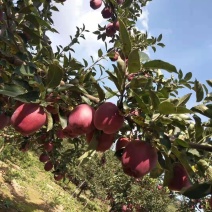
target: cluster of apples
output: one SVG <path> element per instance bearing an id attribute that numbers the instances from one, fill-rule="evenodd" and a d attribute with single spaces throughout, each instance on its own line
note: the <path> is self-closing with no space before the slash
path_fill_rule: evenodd
<path id="1" fill-rule="evenodd" d="M 152 146 L 149 142 L 142 141 L 138 139 L 130 140 L 131 139 L 124 137 L 122 137 L 117 140 L 116 147 L 116 155 L 118 155 L 121 162 L 124 173 L 130 176 L 137 178 L 141 178 L 152 171 L 155 167 L 157 163 L 158 159 L 158 156 L 156 148 Z M 178 162 L 177 162 L 173 164 L 172 176 L 171 174 L 171 176 L 168 183 L 168 188 L 171 190 L 175 191 L 179 191 L 183 188 L 187 188 L 191 186 L 192 184 L 186 170 L 182 164 Z"/>
<path id="2" fill-rule="evenodd" d="M 58 138 L 73 138 L 84 135 L 89 144 L 93 137 L 98 141 L 97 151 L 105 151 L 110 148 L 110 147 L 114 141 L 115 134 L 122 126 L 124 122 L 124 117 L 120 113 L 118 107 L 114 104 L 110 102 L 103 102 L 96 110 L 91 106 L 87 104 L 81 104 L 77 106 L 72 110 L 68 116 L 68 122 L 66 128 L 58 131 L 57 134 Z M 28 103 L 21 103 L 15 110 L 11 117 L 1 113 L 1 123 L 0 130 L 9 124 L 12 125 L 15 130 L 25 136 L 31 135 L 42 128 L 46 124 L 47 116 L 45 111 L 43 107 L 38 104 Z"/>
<path id="3" fill-rule="evenodd" d="M 78 136 L 85 135 L 88 143 L 90 143 L 93 137 L 98 142 L 96 150 L 103 152 L 109 149 L 114 141 L 115 135 L 117 131 L 121 128 L 124 122 L 124 118 L 119 112 L 118 107 L 114 104 L 110 102 L 105 102 L 99 106 L 96 111 L 92 106 L 86 104 L 82 104 L 75 107 L 71 112 L 68 118 L 68 124 L 66 128 L 58 132 L 58 137 L 62 138 L 67 137 L 73 138 Z"/>
<path id="4" fill-rule="evenodd" d="M 114 18 L 113 18 L 114 14 L 114 7 L 113 9 L 110 5 L 106 5 L 102 11 L 101 10 L 102 17 L 106 19 L 111 18 L 112 18 L 114 19 L 114 21 L 109 23 L 106 27 L 106 35 L 109 37 L 113 37 L 115 34 L 117 30 L 118 32 L 119 28 L 119 22 Z M 102 3 L 102 0 L 90 0 L 90 7 L 95 10 L 101 7 Z M 116 0 L 117 4 L 119 4 L 119 5 L 123 3 L 125 1 L 121 0 Z"/>

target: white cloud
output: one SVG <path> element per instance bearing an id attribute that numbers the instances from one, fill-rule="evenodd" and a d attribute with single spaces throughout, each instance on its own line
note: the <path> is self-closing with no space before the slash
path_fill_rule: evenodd
<path id="1" fill-rule="evenodd" d="M 147 9 L 145 8 L 146 9 L 142 9 L 142 13 L 138 20 L 141 22 L 142 28 L 146 31 L 147 31 L 149 27 L 148 24 L 149 19 L 148 16 L 149 18 L 149 13 Z"/>
<path id="2" fill-rule="evenodd" d="M 67 1 L 62 5 L 58 4 L 56 5 L 60 11 L 53 14 L 54 26 L 58 30 L 59 34 L 50 34 L 49 36 L 53 41 L 53 45 L 63 45 L 61 46 L 67 45 L 70 41 L 69 35 L 74 36 L 76 31 L 76 26 L 81 27 L 85 24 L 85 28 L 89 30 L 89 33 L 84 33 L 86 40 L 80 39 L 80 45 L 76 44 L 73 48 L 76 50 L 76 54 L 80 54 L 80 58 L 91 55 L 95 58 L 97 57 L 97 50 L 104 45 L 101 41 L 97 40 L 97 35 L 94 35 L 92 32 L 98 29 L 98 23 L 102 26 L 107 22 L 102 18 L 101 11 L 102 9 L 100 8 L 96 10 L 91 9 L 90 6 L 89 1 L 84 2 L 83 0 L 78 0 L 76 1 Z"/>

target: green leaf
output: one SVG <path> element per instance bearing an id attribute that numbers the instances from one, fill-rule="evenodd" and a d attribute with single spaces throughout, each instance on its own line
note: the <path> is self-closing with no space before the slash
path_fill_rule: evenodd
<path id="1" fill-rule="evenodd" d="M 194 90 L 196 93 L 196 101 L 198 102 L 202 101 L 202 100 L 204 97 L 204 93 L 202 85 L 199 81 L 195 80 L 194 89 Z"/>
<path id="2" fill-rule="evenodd" d="M 98 52 L 98 57 L 102 57 L 103 53 L 101 49 L 99 49 Z"/>
<path id="3" fill-rule="evenodd" d="M 26 93 L 26 90 L 19 86 L 12 84 L 3 84 L 5 85 L 1 86 L 0 93 L 1 94 L 12 97 L 15 97 L 22 94 Z"/>
<path id="4" fill-rule="evenodd" d="M 93 84 L 96 89 L 98 93 L 99 100 L 102 101 L 105 99 L 105 95 L 104 91 L 98 83 L 95 83 Z"/>
<path id="5" fill-rule="evenodd" d="M 162 39 L 162 34 L 160 34 L 157 39 L 157 42 L 160 42 Z"/>
<path id="6" fill-rule="evenodd" d="M 135 49 L 131 51 L 128 58 L 128 69 L 129 73 L 135 73 L 139 71 L 140 71 L 141 66 L 140 62 L 140 58 L 139 51 L 138 49 Z"/>
<path id="7" fill-rule="evenodd" d="M 130 7 L 130 5 L 131 5 L 133 1 L 131 0 L 125 0 L 122 7 L 124 9 Z"/>
<path id="8" fill-rule="evenodd" d="M 199 199 L 204 197 L 210 194 L 211 192 L 211 183 L 204 183 L 200 184 L 197 184 L 192 186 L 188 188 L 183 190 L 181 193 L 182 194 L 187 197 L 191 199 Z"/>
<path id="9" fill-rule="evenodd" d="M 31 92 L 27 92 L 27 93 L 16 96 L 14 99 L 18 100 L 22 102 L 29 103 L 29 102 L 33 103 L 37 103 L 41 100 L 39 100 L 40 94 L 38 91 L 29 91 Z"/>
<path id="10" fill-rule="evenodd" d="M 58 114 L 60 122 L 62 129 L 65 129 L 67 126 L 67 116 L 63 114 L 60 113 L 62 112 L 58 112 Z M 58 109 L 59 109 L 59 108 L 58 107 Z"/>
<path id="11" fill-rule="evenodd" d="M 153 178 L 157 178 L 162 175 L 164 171 L 161 167 L 159 163 L 157 162 L 156 166 L 155 167 L 150 173 L 150 177 Z"/>
<path id="12" fill-rule="evenodd" d="M 190 98 L 192 94 L 193 93 L 188 93 L 190 94 L 187 94 L 182 97 L 178 100 L 178 102 L 177 106 L 183 106 L 187 103 Z"/>
<path id="13" fill-rule="evenodd" d="M 209 84 L 208 85 L 212 87 L 212 80 L 207 80 L 205 81 Z"/>
<path id="14" fill-rule="evenodd" d="M 175 139 L 174 143 L 177 145 L 187 148 L 189 147 L 189 146 L 188 142 L 185 141 L 181 139 L 176 138 L 178 139 Z"/>
<path id="15" fill-rule="evenodd" d="M 194 176 L 195 174 L 191 167 L 190 166 L 188 162 L 187 157 L 184 153 L 180 152 L 173 144 L 171 149 L 173 154 L 177 157 L 180 162 L 184 167 L 187 171 L 189 175 L 190 176 Z"/>
<path id="16" fill-rule="evenodd" d="M 144 69 L 145 68 L 152 69 L 162 69 L 167 71 L 171 73 L 178 73 L 176 67 L 172 65 L 169 63 L 165 62 L 161 60 L 151 60 L 153 61 L 149 61 L 143 64 Z"/>
<path id="17" fill-rule="evenodd" d="M 123 51 L 125 55 L 125 57 L 128 57 L 131 51 L 131 43 L 129 34 L 127 29 L 123 21 L 119 18 L 118 21 L 119 19 L 119 25 L 120 39 L 122 43 L 123 49 Z"/>
<path id="18" fill-rule="evenodd" d="M 194 107 L 191 108 L 191 110 L 199 113 L 207 117 L 212 118 L 212 109 L 209 108 L 205 105 L 201 104 L 199 105 L 198 105 Z"/>
<path id="19" fill-rule="evenodd" d="M 50 64 L 49 67 L 49 69 L 47 75 L 47 87 L 49 88 L 53 88 L 57 87 L 60 83 L 60 80 L 61 82 L 63 76 L 63 72 L 62 68 L 58 65 L 54 64 Z"/>
<path id="20" fill-rule="evenodd" d="M 115 84 L 117 89 L 120 91 L 121 87 L 121 84 L 120 86 L 117 78 L 114 74 L 109 71 L 107 71 L 105 72 L 109 75 L 109 79 L 113 82 L 115 83 L 113 84 Z"/>
<path id="21" fill-rule="evenodd" d="M 53 127 L 53 119 L 51 113 L 50 114 L 47 110 L 45 111 L 47 115 L 47 132 L 51 130 Z"/>
<path id="22" fill-rule="evenodd" d="M 140 60 L 140 64 L 141 63 L 145 61 L 149 61 L 150 59 L 148 55 L 146 53 L 139 51 Z"/>
<path id="23" fill-rule="evenodd" d="M 160 103 L 160 101 L 156 93 L 156 92 L 150 90 L 149 92 L 152 104 L 154 110 L 157 110 Z"/>
<path id="24" fill-rule="evenodd" d="M 174 104 L 173 104 L 169 102 L 162 102 L 161 104 L 160 102 L 159 108 L 158 108 L 160 113 L 166 115 L 175 113 L 175 108 Z"/>
<path id="25" fill-rule="evenodd" d="M 16 67 L 15 71 L 16 73 L 21 75 L 21 74 L 25 76 L 34 76 L 35 74 L 35 69 L 34 68 L 27 65 L 23 65 Z"/>
<path id="26" fill-rule="evenodd" d="M 185 75 L 184 79 L 185 81 L 189 81 L 192 77 L 192 73 L 190 72 L 189 72 Z"/>
<path id="27" fill-rule="evenodd" d="M 167 137 L 164 133 L 160 133 L 160 143 L 164 146 L 167 153 L 170 151 L 171 147 L 171 142 L 168 136 Z"/>

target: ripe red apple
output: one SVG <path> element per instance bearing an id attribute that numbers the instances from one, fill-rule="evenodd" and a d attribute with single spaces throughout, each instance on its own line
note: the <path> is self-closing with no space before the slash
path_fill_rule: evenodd
<path id="1" fill-rule="evenodd" d="M 117 0 L 117 4 L 120 4 L 118 5 L 123 4 L 124 0 Z"/>
<path id="2" fill-rule="evenodd" d="M 106 150 L 110 149 L 110 148 L 112 145 L 114 141 L 114 138 L 115 134 L 107 134 L 103 132 L 101 134 L 97 134 L 96 139 L 98 143 L 96 150 L 97 151 L 101 152 L 105 152 Z M 86 139 L 89 144 L 94 134 L 94 131 L 88 134 L 86 134 Z"/>
<path id="3" fill-rule="evenodd" d="M 192 184 L 190 180 L 187 172 L 183 166 L 182 164 L 178 163 L 174 163 L 173 166 L 173 175 L 168 184 L 168 187 L 170 190 L 179 191 L 183 188 L 185 187 L 186 188 L 191 186 Z"/>
<path id="4" fill-rule="evenodd" d="M 48 171 L 52 170 L 53 166 L 53 163 L 50 161 L 48 161 L 44 166 L 45 171 Z"/>
<path id="5" fill-rule="evenodd" d="M 50 160 L 49 156 L 45 153 L 42 153 L 39 158 L 40 162 L 43 162 L 44 163 Z"/>
<path id="6" fill-rule="evenodd" d="M 122 159 L 122 164 L 123 170 L 127 175 L 132 176 L 136 178 L 138 178 L 142 177 L 147 174 L 156 166 L 158 158 L 157 152 L 156 148 L 152 147 L 150 143 L 142 141 L 141 141 L 137 139 L 128 143 L 123 152 Z"/>
<path id="7" fill-rule="evenodd" d="M 25 104 L 22 104 L 16 109 L 11 118 L 11 123 L 15 130 L 19 132 L 23 135 L 26 136 L 34 133 L 40 129 L 46 122 L 46 113 L 45 113 L 43 108 L 37 104 L 29 103 L 30 104 L 23 103 Z"/>
<path id="8" fill-rule="evenodd" d="M 158 190 L 162 190 L 163 188 L 163 186 L 162 185 L 158 185 L 157 188 Z"/>
<path id="9" fill-rule="evenodd" d="M 100 8 L 102 4 L 102 0 L 90 0 L 90 7 L 95 10 L 96 9 Z"/>
<path id="10" fill-rule="evenodd" d="M 95 111 L 94 108 L 89 105 L 85 104 L 81 104 L 74 108 L 71 112 L 68 119 L 68 125 L 63 131 L 66 135 L 75 136 L 81 135 L 84 134 L 89 133 L 95 129 L 93 122 L 94 115 Z"/>
<path id="11" fill-rule="evenodd" d="M 5 127 L 9 125 L 10 125 L 10 117 L 3 113 L 1 114 L 0 115 L 0 130 L 1 130 Z"/>
<path id="12" fill-rule="evenodd" d="M 44 147 L 43 145 L 44 149 L 48 152 L 51 152 L 53 150 L 54 146 L 53 142 L 48 142 L 44 143 Z"/>
<path id="13" fill-rule="evenodd" d="M 119 54 L 119 53 L 115 51 L 113 56 L 108 58 L 110 58 L 110 60 L 114 62 L 118 60 Z"/>
<path id="14" fill-rule="evenodd" d="M 127 204 L 129 205 L 122 205 L 122 212 L 131 212 L 132 210 L 132 204 Z"/>
<path id="15" fill-rule="evenodd" d="M 114 23 L 109 23 L 106 27 L 106 35 L 109 37 L 113 37 L 116 32 L 116 30 L 113 24 Z"/>
<path id="16" fill-rule="evenodd" d="M 107 19 L 108 18 L 112 17 L 113 13 L 112 8 L 108 7 L 105 7 L 102 11 L 101 13 L 103 18 Z"/>
<path id="17" fill-rule="evenodd" d="M 130 141 L 130 139 L 126 137 L 121 137 L 117 140 L 116 145 L 116 151 L 120 150 L 126 147 L 127 145 Z"/>
<path id="18" fill-rule="evenodd" d="M 58 173 L 60 174 L 54 174 L 54 179 L 57 181 L 59 181 L 63 179 L 64 178 L 64 174 Z"/>
<path id="19" fill-rule="evenodd" d="M 116 30 L 119 31 L 119 21 L 117 20 L 113 22 L 113 25 Z"/>
<path id="20" fill-rule="evenodd" d="M 124 117 L 119 114 L 119 110 L 117 106 L 114 104 L 110 102 L 106 102 L 99 106 L 95 113 L 94 118 L 94 124 L 97 129 L 102 131 L 107 134 L 112 134 L 117 132 L 122 126 L 124 122 Z"/>

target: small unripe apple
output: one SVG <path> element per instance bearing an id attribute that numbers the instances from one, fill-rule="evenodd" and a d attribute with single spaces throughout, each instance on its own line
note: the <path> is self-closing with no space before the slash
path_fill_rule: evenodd
<path id="1" fill-rule="evenodd" d="M 109 23 L 106 27 L 106 35 L 109 37 L 113 37 L 116 32 L 116 30 L 113 24 L 114 23 Z"/>
<path id="2" fill-rule="evenodd" d="M 103 18 L 107 19 L 108 18 L 112 17 L 113 13 L 112 10 L 113 9 L 109 7 L 105 7 L 102 11 L 101 13 Z"/>
<path id="3" fill-rule="evenodd" d="M 23 135 L 25 136 L 30 135 L 34 133 L 40 129 L 46 122 L 46 113 L 45 113 L 43 108 L 37 104 L 29 103 L 28 104 L 24 103 L 25 104 L 21 104 L 14 112 L 11 118 L 11 123 L 15 130 L 19 132 Z"/>
<path id="4" fill-rule="evenodd" d="M 95 10 L 101 7 L 102 3 L 102 0 L 90 0 L 90 7 Z"/>
<path id="5" fill-rule="evenodd" d="M 94 117 L 94 124 L 97 129 L 102 131 L 107 134 L 113 134 L 117 132 L 122 126 L 124 122 L 124 118 L 123 116 L 119 114 L 119 110 L 117 106 L 114 104 L 110 102 L 106 102 L 99 106 L 99 107 L 96 111 Z"/>
<path id="6" fill-rule="evenodd" d="M 157 151 L 150 143 L 136 139 L 128 143 L 123 152 L 122 159 L 122 166 L 123 170 L 127 175 L 132 176 L 136 178 L 138 178 L 142 177 L 150 172 L 156 166 L 158 158 Z"/>
<path id="7" fill-rule="evenodd" d="M 44 166 L 45 171 L 48 171 L 52 170 L 53 166 L 53 163 L 50 161 L 48 161 Z"/>
<path id="8" fill-rule="evenodd" d="M 44 147 L 43 145 L 44 149 L 48 152 L 51 152 L 53 150 L 54 146 L 53 142 L 48 142 L 44 143 Z"/>
<path id="9" fill-rule="evenodd" d="M 50 160 L 49 156 L 45 153 L 42 153 L 39 158 L 40 162 L 43 162 L 44 163 Z"/>

